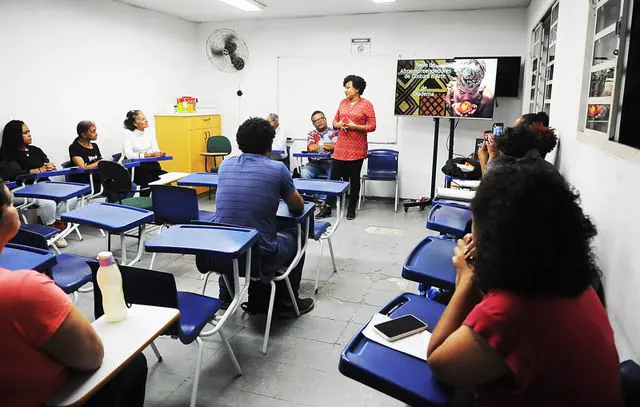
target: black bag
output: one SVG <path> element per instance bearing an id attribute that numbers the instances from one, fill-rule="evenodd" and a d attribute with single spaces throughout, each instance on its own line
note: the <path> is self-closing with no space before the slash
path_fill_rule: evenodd
<path id="1" fill-rule="evenodd" d="M 482 176 L 481 168 L 479 161 L 470 158 L 460 157 L 454 157 L 446 162 L 446 164 L 442 167 L 442 171 L 444 174 L 455 178 L 467 180 L 480 180 Z M 465 165 L 468 161 L 473 167 L 473 171 L 467 172 L 462 171 L 457 165 L 458 164 Z"/>

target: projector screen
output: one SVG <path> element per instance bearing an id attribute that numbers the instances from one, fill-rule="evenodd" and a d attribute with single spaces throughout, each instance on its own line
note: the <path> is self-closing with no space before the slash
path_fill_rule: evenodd
<path id="1" fill-rule="evenodd" d="M 396 81 L 395 114 L 401 116 L 447 117 L 460 118 L 493 119 L 494 107 L 494 96 L 496 84 L 497 59 L 423 59 L 421 60 L 399 60 L 397 66 Z"/>

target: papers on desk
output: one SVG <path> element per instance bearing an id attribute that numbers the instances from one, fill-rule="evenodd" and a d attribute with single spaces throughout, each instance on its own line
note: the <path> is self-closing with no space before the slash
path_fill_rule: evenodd
<path id="1" fill-rule="evenodd" d="M 174 183 L 187 176 L 191 173 L 179 172 L 169 172 L 161 175 L 159 179 L 148 184 L 152 186 L 155 185 L 166 185 Z"/>
<path id="2" fill-rule="evenodd" d="M 398 351 L 426 361 L 427 357 L 427 349 L 431 336 L 430 332 L 426 331 L 404 338 L 391 342 L 383 338 L 374 330 L 374 326 L 392 319 L 389 316 L 377 313 L 376 313 L 363 331 L 363 335 L 369 339 L 382 345 Z"/>
<path id="3" fill-rule="evenodd" d="M 453 179 L 452 178 L 451 183 L 456 185 L 462 188 L 475 189 L 479 187 L 481 181 L 479 180 L 471 180 L 457 179 Z"/>
<path id="4" fill-rule="evenodd" d="M 468 190 L 439 187 L 437 189 L 436 198 L 455 200 L 469 202 L 473 199 L 475 195 L 475 191 Z"/>

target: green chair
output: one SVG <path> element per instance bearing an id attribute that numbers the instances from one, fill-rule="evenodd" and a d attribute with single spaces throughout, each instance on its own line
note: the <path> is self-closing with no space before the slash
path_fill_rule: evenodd
<path id="1" fill-rule="evenodd" d="M 221 157 L 221 163 L 223 158 L 231 153 L 232 147 L 230 141 L 227 137 L 223 136 L 214 136 L 208 138 L 207 143 L 207 152 L 202 154 L 205 158 L 205 171 L 207 167 L 207 161 L 208 157 L 213 157 L 213 166 L 210 170 L 210 172 L 217 172 L 219 166 L 217 163 L 217 157 Z"/>
<path id="2" fill-rule="evenodd" d="M 136 207 L 141 209 L 152 210 L 153 206 L 151 197 L 134 196 L 142 191 L 146 191 L 151 188 L 137 189 L 133 183 L 129 172 L 121 164 L 111 161 L 102 160 L 98 165 L 98 171 L 103 187 L 108 202 Z"/>

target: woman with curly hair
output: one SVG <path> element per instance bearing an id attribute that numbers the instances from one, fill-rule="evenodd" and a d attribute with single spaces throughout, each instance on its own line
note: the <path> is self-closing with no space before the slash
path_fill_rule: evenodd
<path id="1" fill-rule="evenodd" d="M 496 137 L 489 137 L 478 151 L 478 156 L 481 166 L 483 175 L 487 169 L 490 162 L 503 155 L 507 155 L 517 158 L 540 158 L 544 159 L 548 154 L 554 150 L 558 142 L 558 138 L 555 129 L 549 127 L 549 116 L 544 112 L 521 115 L 515 122 L 512 128 L 507 128 L 502 136 Z"/>
<path id="2" fill-rule="evenodd" d="M 433 332 L 427 351 L 428 362 L 437 378 L 454 386 L 474 388 L 476 406 L 622 406 L 619 361 L 612 329 L 605 310 L 590 284 L 600 274 L 590 244 L 597 232 L 595 227 L 579 206 L 577 194 L 572 191 L 561 175 L 538 160 L 505 158 L 486 174 L 472 202 L 474 240 L 476 244 L 475 256 L 471 259 L 466 255 L 467 247 L 463 240 L 459 241 L 453 259 L 457 272 L 456 289 L 450 302 Z"/>

